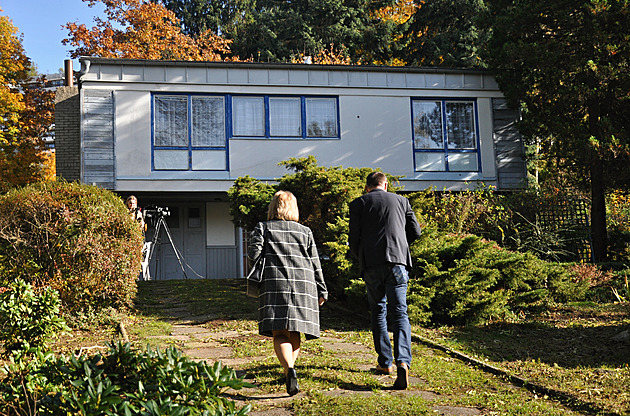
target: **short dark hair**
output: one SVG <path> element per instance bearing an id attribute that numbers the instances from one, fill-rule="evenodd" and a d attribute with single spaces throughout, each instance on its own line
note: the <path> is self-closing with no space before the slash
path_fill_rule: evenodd
<path id="1" fill-rule="evenodd" d="M 369 188 L 375 188 L 384 184 L 387 183 L 387 178 L 385 174 L 379 171 L 374 171 L 367 176 L 366 181 L 366 187 Z"/>

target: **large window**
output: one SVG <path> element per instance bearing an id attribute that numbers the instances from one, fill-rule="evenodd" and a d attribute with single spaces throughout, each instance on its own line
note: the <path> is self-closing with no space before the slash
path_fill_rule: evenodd
<path id="1" fill-rule="evenodd" d="M 276 96 L 232 96 L 232 114 L 233 136 L 245 138 L 338 138 L 338 120 L 337 99 L 332 97 Z"/>
<path id="2" fill-rule="evenodd" d="M 153 113 L 153 169 L 158 170 L 226 170 L 226 164 L 225 97 L 221 96 L 155 95 Z"/>
<path id="3" fill-rule="evenodd" d="M 230 95 L 154 94 L 153 99 L 153 170 L 227 170 L 228 138 L 297 139 L 339 138 L 338 98 L 334 97 L 247 95 Z"/>
<path id="4" fill-rule="evenodd" d="M 415 171 L 452 171 L 475 172 L 479 171 L 478 137 L 476 119 L 476 104 L 473 100 L 413 99 L 412 105 Z"/>

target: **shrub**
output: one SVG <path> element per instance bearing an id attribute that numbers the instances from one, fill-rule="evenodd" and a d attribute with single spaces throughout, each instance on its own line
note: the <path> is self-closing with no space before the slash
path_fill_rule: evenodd
<path id="1" fill-rule="evenodd" d="M 67 314 L 84 313 L 110 307 L 122 307 L 131 305 L 136 289 L 136 282 L 140 267 L 143 238 L 142 231 L 130 217 L 121 199 L 113 193 L 93 186 L 58 181 L 31 185 L 8 193 L 0 197 L 0 282 L 6 283 L 21 279 L 36 286 L 49 286 L 58 291 L 62 304 L 62 312 Z"/>
<path id="2" fill-rule="evenodd" d="M 302 158 L 291 158 L 279 164 L 295 172 L 284 175 L 275 186 L 262 183 L 248 176 L 237 179 L 228 192 L 230 203 L 230 212 L 236 224 L 251 231 L 257 222 L 266 220 L 268 204 L 277 190 L 291 191 L 297 198 L 301 223 L 312 229 L 321 259 L 322 266 L 329 292 L 334 296 L 344 296 L 343 291 L 353 277 L 358 276 L 358 270 L 348 258 L 347 233 L 348 204 L 354 199 L 362 194 L 365 184 L 365 178 L 372 169 L 362 168 L 320 167 L 313 156 Z M 390 177 L 393 182 L 397 179 Z"/>
<path id="3" fill-rule="evenodd" d="M 420 241 L 412 247 L 414 266 L 409 287 L 410 311 L 417 323 L 425 323 L 430 318 L 433 323 L 462 324 L 475 324 L 504 319 L 513 319 L 522 311 L 542 305 L 549 300 L 576 300 L 583 297 L 585 290 L 569 289 L 576 286 L 566 268 L 541 261 L 531 254 L 511 252 L 498 247 L 496 243 L 484 241 L 480 237 L 471 235 L 464 237 L 439 232 L 434 229 L 425 229 Z"/>
<path id="4" fill-rule="evenodd" d="M 60 303 L 57 292 L 48 287 L 41 289 L 37 294 L 32 286 L 21 280 L 12 283 L 0 293 L 0 341 L 5 349 L 5 353 L 10 353 L 16 351 L 26 351 L 32 348 L 44 348 L 50 340 L 57 336 L 59 332 L 68 329 L 64 321 L 59 316 L 59 309 Z"/>
<path id="5" fill-rule="evenodd" d="M 494 192 L 493 188 L 482 184 L 474 189 L 469 189 L 458 192 L 432 192 L 434 203 L 430 206 L 425 206 L 425 214 L 435 222 L 441 231 L 457 234 L 475 234 L 496 241 L 501 242 L 504 237 L 502 226 L 506 221 L 508 216 L 502 203 L 502 197 Z"/>
<path id="6" fill-rule="evenodd" d="M 508 251 L 469 233 L 473 232 L 502 242 L 515 240 L 514 224 L 522 228 L 521 237 L 531 230 L 516 221 L 514 207 L 521 207 L 528 198 L 524 194 L 509 200 L 503 195 L 498 195 L 489 188 L 482 187 L 475 190 L 452 193 L 439 193 L 428 190 L 407 195 L 423 230 L 423 234 L 412 250 L 414 264 L 408 294 L 409 315 L 413 322 L 478 323 L 507 318 L 513 318 L 523 310 L 555 300 L 575 300 L 583 298 L 587 285 L 576 281 L 563 265 L 544 262 L 533 255 Z M 363 193 L 365 177 L 373 169 L 339 168 L 328 168 L 317 166 L 316 160 L 311 156 L 307 158 L 291 159 L 280 164 L 296 172 L 282 177 L 276 186 L 266 185 L 248 177 L 238 179 L 230 192 L 230 203 L 236 224 L 250 226 L 266 218 L 266 207 L 276 189 L 289 190 L 297 196 L 301 221 L 312 229 L 320 252 L 325 279 L 331 293 L 359 309 L 367 308 L 365 289 L 360 277 L 357 261 L 350 256 L 348 246 L 348 204 Z M 556 250 L 555 246 L 528 238 L 537 248 Z M 534 206 L 530 211 L 521 208 L 523 222 L 536 210 Z M 397 178 L 390 177 L 390 183 L 395 182 Z"/>
<path id="7" fill-rule="evenodd" d="M 0 408 L 14 411 L 7 414 L 34 414 L 43 415 L 80 414 L 85 416 L 142 414 L 151 415 L 245 415 L 251 410 L 250 404 L 238 410 L 234 402 L 220 395 L 228 388 L 237 389 L 251 386 L 236 376 L 235 371 L 217 362 L 212 366 L 204 361 L 196 362 L 184 356 L 172 346 L 163 351 L 147 349 L 145 353 L 132 350 L 130 344 L 110 344 L 107 353 L 100 355 L 56 358 L 52 355 L 39 353 L 30 361 L 18 360 L 4 367 L 6 375 L 0 384 Z"/>

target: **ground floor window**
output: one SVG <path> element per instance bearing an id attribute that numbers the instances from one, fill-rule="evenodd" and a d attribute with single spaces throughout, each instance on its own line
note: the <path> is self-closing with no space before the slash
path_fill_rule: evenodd
<path id="1" fill-rule="evenodd" d="M 415 167 L 415 171 L 452 171 L 475 172 L 480 171 L 476 102 L 472 100 L 430 99 L 412 99 L 413 138 Z"/>

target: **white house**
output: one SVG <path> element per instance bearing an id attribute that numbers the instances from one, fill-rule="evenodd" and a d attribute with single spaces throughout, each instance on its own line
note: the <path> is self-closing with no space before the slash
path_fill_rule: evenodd
<path id="1" fill-rule="evenodd" d="M 500 190 L 522 187 L 526 172 L 521 139 L 513 124 L 519 113 L 508 108 L 492 74 L 482 70 L 431 68 L 130 60 L 83 57 L 76 86 L 58 88 L 56 108 L 57 175 L 114 190 L 122 196 L 137 195 L 140 206 L 153 205 L 170 208 L 171 215 L 166 218 L 174 243 L 189 266 L 186 277 L 218 278 L 243 276 L 243 234 L 230 221 L 226 193 L 236 178 L 246 175 L 270 182 L 288 172 L 277 163 L 291 157 L 314 155 L 322 166 L 371 167 L 404 177 L 401 183 L 408 192 L 430 188 L 458 190 L 483 182 Z M 169 243 L 160 245 L 152 261 L 152 279 L 165 279 L 185 277 Z"/>

